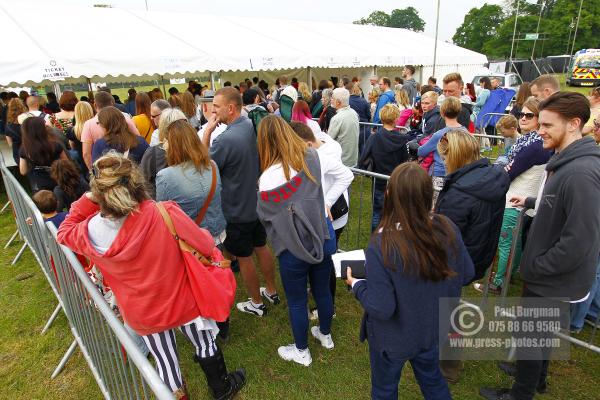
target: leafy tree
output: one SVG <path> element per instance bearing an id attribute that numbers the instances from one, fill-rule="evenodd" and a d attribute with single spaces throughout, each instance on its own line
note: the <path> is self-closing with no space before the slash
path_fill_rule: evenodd
<path id="1" fill-rule="evenodd" d="M 388 27 L 390 15 L 383 11 L 374 11 L 366 18 L 361 18 L 360 20 L 352 22 L 355 24 L 381 26 Z"/>
<path id="2" fill-rule="evenodd" d="M 501 6 L 484 4 L 481 8 L 472 8 L 465 17 L 463 22 L 458 28 L 452 39 L 458 45 L 478 52 L 482 52 L 485 43 L 494 38 L 500 25 L 502 24 L 504 17 Z"/>
<path id="3" fill-rule="evenodd" d="M 492 58 L 508 58 L 510 55 L 514 27 L 515 17 L 511 16 L 503 22 L 497 30 L 495 36 L 486 41 L 483 47 L 482 52 Z M 522 39 L 526 33 L 534 33 L 538 22 L 538 16 L 529 15 L 520 16 L 517 22 L 517 31 L 516 39 Z M 529 58 L 531 55 L 533 41 L 516 40 L 514 45 L 513 54 L 513 58 Z M 538 40 L 536 47 L 542 45 Z"/>
<path id="4" fill-rule="evenodd" d="M 425 27 L 425 22 L 419 15 L 418 11 L 413 7 L 408 7 L 404 9 L 395 9 L 389 14 L 383 11 L 374 11 L 366 18 L 361 18 L 360 20 L 354 21 L 354 24 L 370 25 L 408 29 L 417 32 L 422 32 Z"/>
<path id="5" fill-rule="evenodd" d="M 407 7 L 406 9 L 395 9 L 391 12 L 387 26 L 397 28 L 401 28 L 411 30 L 417 32 L 423 32 L 425 27 L 425 22 L 420 17 L 418 12 L 415 8 L 411 7 Z"/>

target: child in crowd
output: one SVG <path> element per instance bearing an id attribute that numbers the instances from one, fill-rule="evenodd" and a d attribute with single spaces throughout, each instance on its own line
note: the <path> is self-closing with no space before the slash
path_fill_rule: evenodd
<path id="1" fill-rule="evenodd" d="M 64 220 L 68 212 L 57 212 L 57 199 L 53 192 L 48 190 L 40 190 L 33 195 L 32 199 L 34 203 L 42 214 L 45 222 L 49 221 L 53 223 L 58 230 L 61 224 Z"/>
<path id="2" fill-rule="evenodd" d="M 505 150 L 504 154 L 499 156 L 497 160 L 496 159 L 496 164 L 503 165 L 508 165 L 508 155 L 511 149 L 514 144 L 521 136 L 518 131 L 518 120 L 514 116 L 509 114 L 504 116 L 500 118 L 496 125 L 496 128 L 499 134 L 505 138 L 504 142 Z"/>

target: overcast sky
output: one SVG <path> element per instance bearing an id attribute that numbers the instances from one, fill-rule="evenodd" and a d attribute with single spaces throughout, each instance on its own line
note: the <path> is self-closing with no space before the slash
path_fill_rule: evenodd
<path id="1" fill-rule="evenodd" d="M 227 15 L 256 16 L 275 18 L 329 21 L 350 23 L 355 20 L 368 16 L 372 11 L 377 10 L 388 12 L 396 8 L 405 8 L 411 6 L 418 10 L 420 16 L 426 22 L 425 33 L 434 38 L 437 0 L 370 0 L 366 1 L 346 0 L 191 0 L 55 0 L 51 2 L 53 7 L 58 3 L 67 3 L 71 5 L 83 6 L 97 4 L 110 4 L 114 7 L 143 10 L 147 1 L 149 10 L 166 10 L 174 12 L 191 12 Z M 496 4 L 501 4 L 503 0 L 441 0 L 439 31 L 439 40 L 450 40 L 459 25 L 463 22 L 465 14 L 473 7 L 479 7 L 485 3 Z M 49 4 L 48 0 L 26 0 L 33 3 Z M 201 25 L 198 32 L 201 33 Z"/>

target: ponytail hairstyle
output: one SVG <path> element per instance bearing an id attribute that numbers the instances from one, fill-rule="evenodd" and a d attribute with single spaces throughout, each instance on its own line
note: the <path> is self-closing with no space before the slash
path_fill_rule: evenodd
<path id="1" fill-rule="evenodd" d="M 381 232 L 381 249 L 385 267 L 395 271 L 400 257 L 402 264 L 403 272 L 408 275 L 416 276 L 423 280 L 436 282 L 445 280 L 456 275 L 449 265 L 448 247 L 457 249 L 456 233 L 446 216 L 431 214 L 432 205 L 433 188 L 431 179 L 423 169 L 415 162 L 401 164 L 395 168 L 390 177 L 385 195 L 384 205 L 382 218 L 376 232 Z"/>
<path id="2" fill-rule="evenodd" d="M 150 199 L 146 186 L 146 182 L 138 166 L 122 154 L 115 151 L 111 151 L 100 158 L 93 164 L 91 173 L 90 186 L 91 191 L 97 203 L 99 204 L 102 214 L 111 218 L 119 218 L 127 216 L 138 208 L 139 204 L 144 201 Z"/>

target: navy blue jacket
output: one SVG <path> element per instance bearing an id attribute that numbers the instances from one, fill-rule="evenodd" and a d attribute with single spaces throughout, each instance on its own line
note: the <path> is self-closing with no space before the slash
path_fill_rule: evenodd
<path id="1" fill-rule="evenodd" d="M 390 175 L 395 168 L 402 163 L 406 162 L 409 158 L 407 144 L 410 139 L 408 135 L 394 131 L 389 131 L 381 126 L 376 134 L 371 134 L 367 140 L 358 164 L 361 168 L 365 168 L 371 159 L 374 172 L 385 175 Z M 376 179 L 376 186 L 378 190 L 385 190 L 388 181 L 380 179 Z"/>
<path id="2" fill-rule="evenodd" d="M 371 110 L 370 105 L 367 100 L 362 97 L 358 95 L 351 95 L 349 99 L 349 105 L 358 115 L 360 122 L 371 122 Z"/>
<path id="3" fill-rule="evenodd" d="M 456 233 L 456 250 L 450 244 L 448 249 L 450 266 L 458 275 L 440 282 L 425 281 L 417 276 L 404 274 L 401 257 L 397 255 L 394 260 L 396 271 L 384 266 L 379 234 L 374 237 L 366 252 L 366 280 L 356 282 L 352 291 L 365 310 L 361 328 L 361 341 L 368 339 L 371 350 L 385 352 L 392 359 L 409 358 L 424 350 L 433 348 L 438 345 L 439 331 L 439 298 L 444 297 L 459 297 L 463 285 L 470 281 L 473 274 L 473 265 L 458 231 L 454 226 Z M 446 325 L 441 330 L 447 332 Z"/>
<path id="4" fill-rule="evenodd" d="M 509 175 L 501 168 L 490 165 L 488 160 L 484 158 L 467 165 L 446 176 L 444 186 L 439 195 L 436 205 L 436 212 L 450 218 L 460 229 L 463 240 L 475 267 L 475 280 L 482 278 L 492 262 L 497 249 L 505 205 L 505 199 L 510 183 Z"/>

